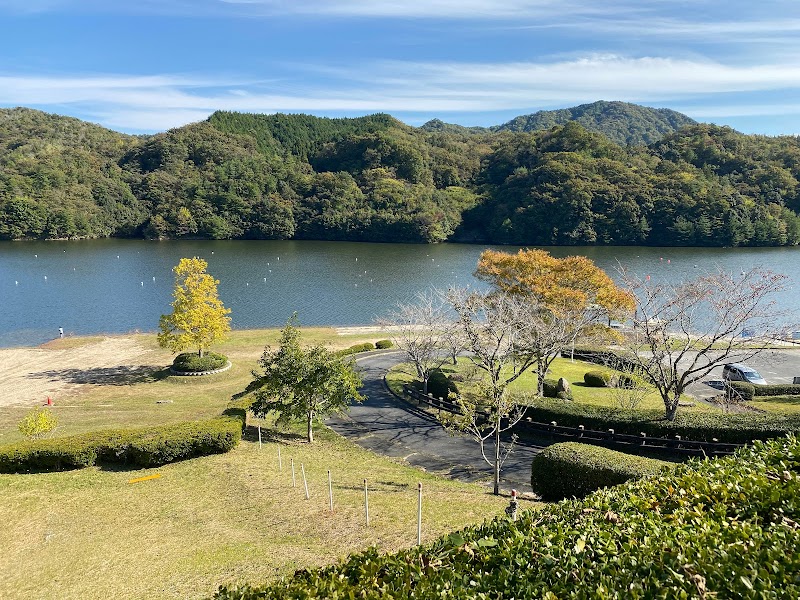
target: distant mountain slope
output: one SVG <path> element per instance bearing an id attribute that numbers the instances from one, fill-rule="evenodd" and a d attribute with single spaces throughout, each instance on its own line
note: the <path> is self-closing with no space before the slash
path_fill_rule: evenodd
<path id="1" fill-rule="evenodd" d="M 547 129 L 575 120 L 588 130 L 601 133 L 619 145 L 649 145 L 684 126 L 696 124 L 694 120 L 684 114 L 668 109 L 656 109 L 624 102 L 597 101 L 593 103 L 559 110 L 541 111 L 528 115 L 519 116 L 504 124 L 492 127 L 492 131 L 528 132 Z"/>

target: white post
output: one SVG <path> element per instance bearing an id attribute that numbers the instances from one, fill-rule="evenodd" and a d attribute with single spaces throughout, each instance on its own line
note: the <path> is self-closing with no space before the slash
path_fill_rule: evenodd
<path id="1" fill-rule="evenodd" d="M 417 544 L 421 546 L 422 536 L 422 486 L 421 481 L 418 485 L 418 512 L 417 535 Z"/>
<path id="2" fill-rule="evenodd" d="M 328 474 L 329 494 L 329 507 L 332 512 L 333 510 L 333 504 L 332 487 L 331 472 L 332 471 L 328 470 Z"/>
<path id="3" fill-rule="evenodd" d="M 308 489 L 305 472 L 304 470 L 304 466 L 301 462 L 301 471 L 304 485 L 306 501 L 307 500 L 309 499 L 309 494 Z"/>
<path id="4" fill-rule="evenodd" d="M 263 449 L 262 448 L 262 436 L 260 424 L 258 426 L 258 436 L 259 450 Z"/>
<path id="5" fill-rule="evenodd" d="M 369 526 L 369 513 L 368 492 L 367 479 L 364 479 L 364 488 L 365 510 L 365 517 L 366 525 Z"/>
<path id="6" fill-rule="evenodd" d="M 278 448 L 278 455 L 279 471 L 282 471 L 282 466 L 281 449 L 279 445 Z"/>
<path id="7" fill-rule="evenodd" d="M 292 457 L 291 462 L 292 482 L 292 488 L 296 487 L 295 470 L 294 464 L 294 460 Z"/>

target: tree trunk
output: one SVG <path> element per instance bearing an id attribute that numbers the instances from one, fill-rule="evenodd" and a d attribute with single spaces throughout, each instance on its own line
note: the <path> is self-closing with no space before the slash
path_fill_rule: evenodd
<path id="1" fill-rule="evenodd" d="M 547 368 L 541 361 L 537 363 L 537 394 L 540 398 L 544 396 L 544 380 L 546 376 Z"/>
<path id="2" fill-rule="evenodd" d="M 494 495 L 499 495 L 500 469 L 500 417 L 498 412 L 495 430 L 495 435 L 494 472 L 494 486 L 493 491 Z"/>
<path id="3" fill-rule="evenodd" d="M 307 423 L 307 439 L 308 443 L 313 443 L 313 423 L 314 411 L 308 411 L 307 416 L 308 416 Z"/>
<path id="4" fill-rule="evenodd" d="M 203 350 L 201 346 L 198 350 L 198 355 L 201 359 L 203 355 Z"/>
<path id="5" fill-rule="evenodd" d="M 678 398 L 665 402 L 665 418 L 669 421 L 674 421 L 676 417 L 678 408 Z"/>
<path id="6" fill-rule="evenodd" d="M 428 377 L 423 377 L 423 394 L 427 395 L 428 391 Z"/>

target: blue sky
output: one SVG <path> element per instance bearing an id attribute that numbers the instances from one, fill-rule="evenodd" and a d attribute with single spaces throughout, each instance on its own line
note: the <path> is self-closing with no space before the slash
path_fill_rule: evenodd
<path id="1" fill-rule="evenodd" d="M 155 132 L 203 119 L 216 109 L 256 112 L 302 112 L 324 116 L 355 116 L 385 111 L 414 126 L 433 118 L 468 125 L 495 125 L 521 114 L 602 100 L 620 100 L 679 110 L 696 119 L 728 125 L 746 133 L 800 134 L 800 0 L 558 0 L 0 0 L 0 106 L 27 106 L 74 116 L 130 133 Z"/>

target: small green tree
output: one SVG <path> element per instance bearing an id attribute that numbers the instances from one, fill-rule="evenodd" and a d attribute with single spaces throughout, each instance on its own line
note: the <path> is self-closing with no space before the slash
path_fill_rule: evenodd
<path id="1" fill-rule="evenodd" d="M 168 315 L 162 315 L 159 324 L 161 331 L 158 335 L 159 345 L 175 352 L 180 352 L 189 348 L 197 348 L 199 357 L 213 343 L 223 338 L 230 330 L 230 310 L 225 308 L 218 297 L 217 290 L 218 281 L 206 272 L 207 262 L 199 258 L 183 258 L 173 270 L 175 274 L 174 300 L 172 304 L 173 312 Z"/>
<path id="2" fill-rule="evenodd" d="M 329 414 L 346 410 L 351 401 L 360 402 L 364 400 L 358 391 L 362 382 L 352 360 L 341 356 L 321 345 L 307 347 L 301 346 L 297 319 L 295 314 L 287 322 L 281 333 L 279 349 L 266 348 L 259 362 L 264 373 L 253 372 L 255 379 L 247 388 L 255 390 L 255 400 L 251 408 L 256 415 L 263 416 L 270 412 L 278 413 L 278 423 L 284 424 L 296 420 L 305 420 L 307 425 L 307 438 L 309 443 L 313 442 L 313 421 Z"/>
<path id="3" fill-rule="evenodd" d="M 32 410 L 19 422 L 18 429 L 22 435 L 28 438 L 37 439 L 42 437 L 56 428 L 57 424 L 57 419 L 50 409 L 44 407 L 40 407 Z"/>

